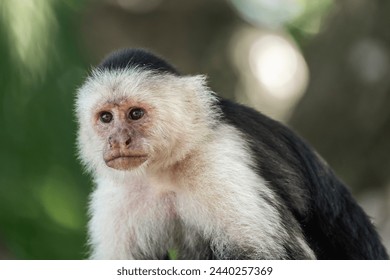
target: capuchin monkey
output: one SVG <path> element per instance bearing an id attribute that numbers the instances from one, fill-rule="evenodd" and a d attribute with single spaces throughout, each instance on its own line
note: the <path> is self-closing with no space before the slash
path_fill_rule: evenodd
<path id="1" fill-rule="evenodd" d="M 95 185 L 90 202 L 89 239 L 92 259 L 166 259 L 168 250 L 176 250 L 178 259 L 387 259 L 388 255 L 368 217 L 355 201 L 346 187 L 309 145 L 288 128 L 252 109 L 235 103 L 218 96 L 207 87 L 204 76 L 183 76 L 172 66 L 159 57 L 141 49 L 126 49 L 111 54 L 95 68 L 77 93 L 76 106 L 78 125 L 78 144 L 79 156 L 84 166 L 93 176 Z"/>

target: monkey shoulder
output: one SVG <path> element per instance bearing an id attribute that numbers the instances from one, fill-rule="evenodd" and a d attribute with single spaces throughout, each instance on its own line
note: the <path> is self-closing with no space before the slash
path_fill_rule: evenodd
<path id="1" fill-rule="evenodd" d="M 253 166 L 258 175 L 268 182 L 268 187 L 272 189 L 279 198 L 283 200 L 289 211 L 292 211 L 297 218 L 303 219 L 307 212 L 310 193 L 309 184 L 307 177 L 305 157 L 315 161 L 317 160 L 311 147 L 302 140 L 296 133 L 286 126 L 249 107 L 224 99 L 219 99 L 219 106 L 221 109 L 223 122 L 227 123 L 236 128 L 242 135 L 242 139 L 247 142 L 251 155 L 254 161 Z"/>

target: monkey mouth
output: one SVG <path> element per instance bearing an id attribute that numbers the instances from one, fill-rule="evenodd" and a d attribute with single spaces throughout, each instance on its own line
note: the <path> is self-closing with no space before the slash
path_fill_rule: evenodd
<path id="1" fill-rule="evenodd" d="M 139 166 L 147 160 L 147 155 L 113 155 L 105 159 L 105 162 L 107 166 L 115 169 L 122 170 L 126 170 L 133 169 Z"/>

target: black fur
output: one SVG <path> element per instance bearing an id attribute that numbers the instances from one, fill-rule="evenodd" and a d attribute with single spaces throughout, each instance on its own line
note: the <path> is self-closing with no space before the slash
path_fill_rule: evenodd
<path id="1" fill-rule="evenodd" d="M 237 128 L 249 139 L 253 153 L 257 163 L 258 172 L 263 176 L 284 203 L 279 210 L 282 214 L 287 228 L 294 228 L 294 220 L 298 222 L 310 246 L 315 253 L 318 259 L 389 259 L 386 251 L 374 227 L 365 213 L 355 201 L 346 187 L 335 175 L 331 169 L 324 163 L 306 143 L 293 132 L 281 124 L 247 107 L 220 98 L 219 105 L 223 112 L 223 119 Z M 293 259 L 298 257 L 294 251 L 287 249 Z"/>
<path id="2" fill-rule="evenodd" d="M 130 68 L 137 68 L 143 70 L 150 70 L 158 72 L 174 74 L 175 75 L 179 75 L 178 71 L 172 66 L 162 59 L 149 52 L 142 49 L 122 49 L 111 54 L 104 59 L 97 67 L 97 69 L 106 70 L 118 70 Z"/>

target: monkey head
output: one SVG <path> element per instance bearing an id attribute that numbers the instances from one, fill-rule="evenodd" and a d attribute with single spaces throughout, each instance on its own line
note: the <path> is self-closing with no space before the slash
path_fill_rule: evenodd
<path id="1" fill-rule="evenodd" d="M 166 72 L 160 73 L 146 69 L 132 68 L 128 67 L 124 69 L 95 69 L 87 80 L 77 93 L 76 110 L 79 127 L 78 136 L 78 145 L 80 158 L 90 172 L 100 168 L 110 168 L 118 170 L 131 170 L 139 168 L 154 167 L 160 168 L 173 164 L 184 157 L 195 147 L 206 140 L 217 117 L 217 112 L 214 112 L 212 103 L 216 100 L 210 97 L 211 93 L 204 84 L 204 76 L 185 77 Z"/>

